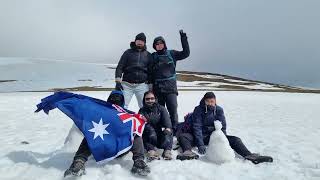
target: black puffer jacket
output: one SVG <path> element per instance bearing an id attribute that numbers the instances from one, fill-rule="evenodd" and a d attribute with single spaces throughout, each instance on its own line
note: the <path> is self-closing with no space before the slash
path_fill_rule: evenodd
<path id="1" fill-rule="evenodd" d="M 151 67 L 152 59 L 151 55 L 146 49 L 146 48 L 142 50 L 137 49 L 134 42 L 131 42 L 130 45 L 131 48 L 125 51 L 121 57 L 116 69 L 115 76 L 115 78 L 121 78 L 122 76 L 122 81 L 125 81 L 131 83 L 145 83 L 143 82 L 149 83 L 150 79 Z"/>
<path id="2" fill-rule="evenodd" d="M 143 102 L 144 106 L 139 110 L 139 114 L 140 114 L 144 115 L 147 119 L 148 121 L 148 125 L 150 125 L 158 132 L 162 131 L 162 128 L 172 128 L 172 126 L 169 114 L 165 107 L 161 105 L 156 102 L 152 107 L 147 107 L 149 106 L 145 105 L 145 102 Z"/>

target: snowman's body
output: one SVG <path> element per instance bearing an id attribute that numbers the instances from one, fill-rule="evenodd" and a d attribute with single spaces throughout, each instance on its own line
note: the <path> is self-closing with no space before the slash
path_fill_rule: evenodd
<path id="1" fill-rule="evenodd" d="M 228 140 L 225 135 L 221 130 L 222 126 L 221 122 L 216 120 L 215 122 L 214 120 L 215 130 L 211 135 L 210 138 L 210 140 L 207 151 L 207 158 L 212 162 L 219 164 L 227 162 L 233 161 L 235 157 L 235 154 L 233 150 L 230 146 Z"/>

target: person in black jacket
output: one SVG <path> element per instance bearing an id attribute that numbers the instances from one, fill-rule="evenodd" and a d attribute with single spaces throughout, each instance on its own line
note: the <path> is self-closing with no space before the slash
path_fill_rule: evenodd
<path id="1" fill-rule="evenodd" d="M 140 109 L 142 106 L 142 101 L 144 93 L 149 90 L 148 84 L 150 80 L 150 69 L 152 61 L 151 54 L 147 51 L 146 44 L 146 37 L 143 32 L 136 36 L 135 41 L 130 43 L 131 48 L 125 51 L 121 57 L 115 72 L 116 90 L 120 90 L 123 91 L 125 100 L 125 108 L 128 108 L 130 102 L 132 98 L 133 94 L 135 94 Z"/>
<path id="2" fill-rule="evenodd" d="M 165 160 L 171 160 L 172 156 L 171 152 L 173 140 L 171 120 L 170 121 L 169 115 L 165 107 L 157 103 L 156 97 L 153 92 L 149 91 L 144 94 L 143 107 L 139 111 L 139 113 L 145 116 L 148 122 L 145 127 L 143 135 L 143 140 L 145 148 L 148 152 L 148 158 L 151 162 L 151 160 L 160 159 L 159 155 L 156 150 L 156 147 L 164 149 L 162 156 Z"/>
<path id="3" fill-rule="evenodd" d="M 153 89 L 155 93 L 158 98 L 159 104 L 166 106 L 169 112 L 172 125 L 175 132 L 178 121 L 177 106 L 178 108 L 177 100 L 178 90 L 177 92 L 176 71 L 176 65 L 177 61 L 182 60 L 188 57 L 190 53 L 190 51 L 186 33 L 180 30 L 180 34 L 182 46 L 183 50 L 181 51 L 172 50 L 168 50 L 164 38 L 160 36 L 155 38 L 153 44 L 153 48 L 157 51 L 152 54 L 153 60 L 152 71 L 152 75 Z"/>
<path id="4" fill-rule="evenodd" d="M 84 174 L 85 174 L 85 163 L 91 155 L 92 154 L 85 138 L 84 137 L 75 155 L 72 163 L 70 167 L 65 171 L 64 176 L 65 177 L 72 175 L 76 176 L 80 176 Z M 131 170 L 132 173 L 144 176 L 150 173 L 150 169 L 144 161 L 144 150 L 143 141 L 142 137 L 138 136 L 134 137 L 133 145 L 131 149 L 131 151 L 133 154 L 132 158 L 134 162 L 133 166 Z M 107 102 L 118 105 L 122 107 L 124 106 L 124 100 L 123 93 L 120 91 L 112 91 L 108 98 Z"/>
<path id="5" fill-rule="evenodd" d="M 192 152 L 191 150 L 193 146 L 197 146 L 199 154 L 206 154 L 206 146 L 209 143 L 211 134 L 215 129 L 214 125 L 214 121 L 220 121 L 222 125 L 222 129 L 221 129 L 226 136 L 232 149 L 238 154 L 256 164 L 263 162 L 271 162 L 273 161 L 272 157 L 268 156 L 262 156 L 258 154 L 250 152 L 243 143 L 239 137 L 227 135 L 226 130 L 227 126 L 226 121 L 224 114 L 223 108 L 216 104 L 216 98 L 214 92 L 207 92 L 202 99 L 199 106 L 195 107 L 193 113 L 187 117 L 185 121 L 181 126 L 179 124 L 179 132 L 177 136 L 178 140 L 183 152 L 177 156 L 177 159 L 183 160 L 192 159 L 197 159 L 199 156 Z"/>

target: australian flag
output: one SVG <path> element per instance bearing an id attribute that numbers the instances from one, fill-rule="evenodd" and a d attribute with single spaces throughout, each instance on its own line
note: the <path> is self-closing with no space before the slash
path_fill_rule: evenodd
<path id="1" fill-rule="evenodd" d="M 82 95 L 65 92 L 56 92 L 54 94 L 44 98 L 37 106 L 36 112 L 43 111 L 48 114 L 50 110 L 57 108 L 73 120 L 76 125 L 82 132 L 94 157 L 97 162 L 109 161 L 126 152 L 132 147 L 134 135 L 142 136 L 142 133 L 144 129 L 145 122 L 141 114 L 136 114 L 114 104 L 109 103 L 105 101 Z"/>

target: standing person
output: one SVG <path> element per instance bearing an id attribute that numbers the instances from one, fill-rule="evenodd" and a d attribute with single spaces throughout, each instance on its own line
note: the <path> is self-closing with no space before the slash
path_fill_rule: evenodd
<path id="1" fill-rule="evenodd" d="M 222 125 L 222 129 L 221 129 L 226 136 L 232 149 L 241 156 L 250 161 L 256 164 L 264 162 L 271 162 L 273 161 L 272 157 L 268 156 L 262 156 L 255 153 L 251 153 L 243 143 L 239 137 L 227 135 L 226 131 L 226 127 L 227 127 L 225 118 L 223 108 L 216 104 L 216 95 L 212 92 L 207 92 L 201 100 L 199 105 L 194 109 L 193 113 L 187 116 L 185 122 L 180 126 L 179 124 L 179 132 L 177 136 L 178 140 L 183 152 L 177 156 L 177 159 L 183 160 L 196 159 L 200 157 L 191 151 L 193 146 L 197 146 L 199 154 L 206 154 L 206 147 L 209 143 L 211 134 L 215 130 L 214 121 L 220 121 Z"/>
<path id="2" fill-rule="evenodd" d="M 157 51 L 152 54 L 153 59 L 152 72 L 153 89 L 158 99 L 160 105 L 166 106 L 169 112 L 173 128 L 174 134 L 178 121 L 177 107 L 178 107 L 177 101 L 178 89 L 177 91 L 176 72 L 176 65 L 177 61 L 182 60 L 188 57 L 190 53 L 190 51 L 186 33 L 180 30 L 180 34 L 182 46 L 183 50 L 181 51 L 172 50 L 168 50 L 164 38 L 160 36 L 155 38 L 153 44 L 153 48 Z"/>
<path id="3" fill-rule="evenodd" d="M 146 37 L 144 33 L 140 33 L 135 37 L 135 41 L 130 43 L 130 49 L 126 50 L 121 57 L 119 61 L 115 72 L 116 90 L 124 91 L 123 92 L 125 100 L 125 108 L 128 108 L 130 102 L 132 98 L 133 94 L 135 94 L 140 109 L 143 105 L 142 104 L 143 94 L 149 90 L 148 82 L 150 78 L 149 73 L 150 75 L 150 68 L 152 61 L 151 54 L 147 51 L 146 42 Z"/>
<path id="4" fill-rule="evenodd" d="M 160 159 L 160 157 L 156 150 L 156 147 L 163 149 L 162 157 L 166 160 L 171 160 L 172 156 L 171 151 L 173 142 L 172 127 L 170 118 L 166 108 L 158 103 L 153 91 L 149 91 L 144 94 L 143 103 L 143 107 L 139 110 L 139 114 L 143 114 L 146 118 L 148 123 L 146 124 L 143 135 L 143 140 L 145 148 L 147 151 L 147 156 L 150 161 L 157 159 Z"/>
<path id="5" fill-rule="evenodd" d="M 84 137 L 75 155 L 72 163 L 70 167 L 65 171 L 64 175 L 65 177 L 70 175 L 79 176 L 85 174 L 85 163 L 88 159 L 91 154 L 92 154 L 88 145 L 87 141 Z M 144 149 L 142 137 L 136 135 L 134 138 L 133 145 L 131 149 L 133 156 L 132 158 L 134 162 L 133 166 L 131 170 L 132 173 L 137 174 L 144 176 L 150 173 L 150 169 L 144 161 Z M 108 98 L 107 102 L 118 105 L 122 107 L 123 107 L 124 103 L 124 97 L 121 91 L 112 91 L 109 97 Z"/>

